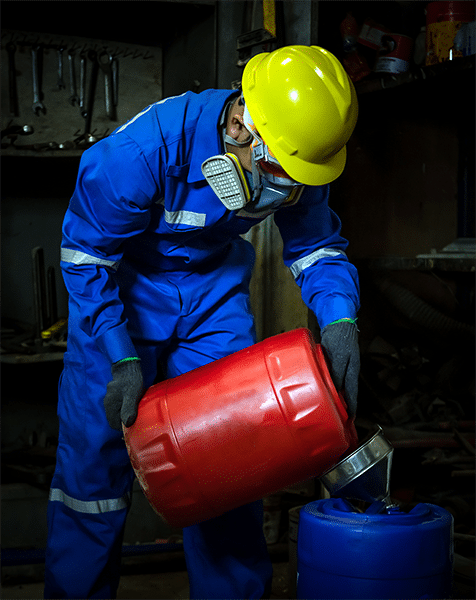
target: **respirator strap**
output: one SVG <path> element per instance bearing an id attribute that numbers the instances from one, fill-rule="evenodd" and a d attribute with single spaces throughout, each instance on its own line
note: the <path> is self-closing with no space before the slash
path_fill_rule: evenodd
<path id="1" fill-rule="evenodd" d="M 226 133 L 226 128 L 228 117 L 229 110 L 230 110 L 236 99 L 236 96 L 228 102 L 223 111 L 220 120 L 219 124 L 222 129 L 223 142 L 226 150 L 226 143 L 236 147 L 242 148 L 250 145 L 253 138 L 252 134 L 243 142 L 238 142 Z"/>
<path id="2" fill-rule="evenodd" d="M 250 145 L 253 138 L 254 137 L 250 134 L 249 138 L 248 138 L 243 142 L 238 142 L 235 140 L 224 131 L 226 131 L 224 128 L 223 133 L 223 139 L 225 144 L 229 144 L 233 146 L 241 148 L 246 147 Z"/>
<path id="3" fill-rule="evenodd" d="M 251 156 L 252 178 L 253 200 L 257 200 L 260 197 L 262 189 L 261 177 L 256 162 Z"/>

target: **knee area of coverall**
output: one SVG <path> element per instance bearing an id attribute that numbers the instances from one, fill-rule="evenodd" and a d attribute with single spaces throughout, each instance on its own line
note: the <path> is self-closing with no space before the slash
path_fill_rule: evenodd
<path id="1" fill-rule="evenodd" d="M 129 490 L 133 480 L 133 472 L 121 432 L 113 430 L 108 424 L 103 404 L 107 383 L 111 377 L 110 365 L 98 349 L 88 355 L 87 364 L 83 364 L 79 357 L 66 353 L 64 359 L 64 369 L 60 379 L 58 403 L 58 416 L 60 423 L 60 431 L 55 473 L 52 486 L 79 500 L 110 498 L 122 496 Z M 91 367 L 97 364 L 96 369 Z"/>
<path id="2" fill-rule="evenodd" d="M 184 546 L 189 574 L 191 598 L 266 598 L 270 595 L 273 571 L 263 531 L 263 508 L 262 501 L 256 501 L 228 512 L 223 515 L 200 524 L 183 528 Z"/>
<path id="3" fill-rule="evenodd" d="M 49 528 L 45 566 L 45 598 L 115 598 L 120 578 L 120 564 L 124 529 L 129 507 L 115 511 L 90 514 L 73 510 L 62 503 L 50 501 L 48 505 L 48 520 Z"/>

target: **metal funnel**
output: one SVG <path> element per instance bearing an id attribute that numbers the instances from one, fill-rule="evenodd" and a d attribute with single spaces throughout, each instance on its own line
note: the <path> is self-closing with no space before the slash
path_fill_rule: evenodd
<path id="1" fill-rule="evenodd" d="M 320 477 L 321 481 L 332 496 L 361 500 L 371 502 L 383 500 L 387 506 L 392 503 L 389 497 L 390 485 L 390 475 L 393 453 L 393 447 L 383 434 L 382 428 L 378 425 L 378 431 L 367 441 L 351 454 L 337 464 Z"/>

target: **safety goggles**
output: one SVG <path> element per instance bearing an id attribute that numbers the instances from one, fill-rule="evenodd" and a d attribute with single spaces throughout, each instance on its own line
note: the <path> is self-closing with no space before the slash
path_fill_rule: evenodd
<path id="1" fill-rule="evenodd" d="M 245 104 L 244 108 L 243 119 L 246 129 L 252 134 L 253 138 L 251 143 L 252 157 L 262 172 L 263 176 L 273 181 L 274 183 L 288 186 L 301 185 L 289 176 L 272 153 L 268 146 L 260 135 L 253 121 Z"/>

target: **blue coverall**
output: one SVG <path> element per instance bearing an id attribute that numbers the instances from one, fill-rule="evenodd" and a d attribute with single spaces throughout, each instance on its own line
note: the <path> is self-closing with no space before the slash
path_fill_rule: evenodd
<path id="1" fill-rule="evenodd" d="M 255 251 L 240 235 L 271 214 L 227 210 L 204 179 L 200 166 L 205 159 L 225 151 L 218 123 L 226 105 L 237 91 L 209 90 L 199 94 L 188 93 L 154 103 L 82 155 L 77 184 L 64 220 L 60 263 L 69 296 L 68 346 L 59 387 L 60 437 L 48 508 L 49 529 L 45 572 L 45 598 L 114 598 L 118 587 L 122 538 L 134 477 L 121 433 L 109 427 L 102 404 L 113 363 L 129 356 L 140 356 L 145 388 L 155 383 L 158 363 L 164 366 L 166 377 L 174 377 L 255 343 L 254 325 L 249 302 L 249 287 Z M 344 254 L 348 242 L 340 236 L 340 220 L 328 206 L 328 186 L 306 188 L 298 203 L 276 210 L 274 217 L 284 242 L 283 258 L 301 289 L 304 302 L 315 312 L 321 327 L 342 317 L 355 318 L 359 306 L 357 273 Z M 272 571 L 262 531 L 262 505 L 254 503 L 183 531 L 191 598 L 259 598 L 269 593 Z"/>

